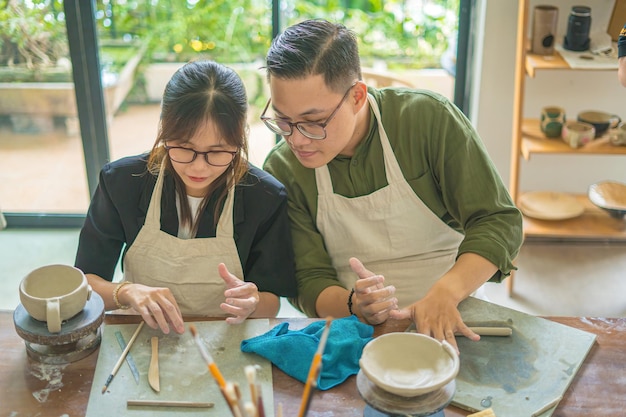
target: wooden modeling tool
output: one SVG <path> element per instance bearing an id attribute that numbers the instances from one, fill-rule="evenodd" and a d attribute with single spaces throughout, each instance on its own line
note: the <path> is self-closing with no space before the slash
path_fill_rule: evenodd
<path id="1" fill-rule="evenodd" d="M 317 382 L 322 368 L 322 358 L 330 329 L 332 318 L 328 317 L 318 345 L 317 351 L 315 353 L 310 367 L 301 401 L 298 417 L 305 417 L 308 411 L 312 395 L 313 390 L 315 390 L 317 386 Z"/>
<path id="2" fill-rule="evenodd" d="M 468 415 L 467 417 L 496 417 L 495 413 L 494 413 L 492 408 L 488 408 L 479 412 Z"/>
<path id="3" fill-rule="evenodd" d="M 182 401 L 171 401 L 149 400 L 127 400 L 127 406 L 139 406 L 162 407 L 172 407 L 195 408 L 210 408 L 214 407 L 214 403 L 210 402 L 204 402 Z"/>
<path id="4" fill-rule="evenodd" d="M 155 336 L 151 338 L 151 346 L 152 350 L 151 355 L 151 359 L 149 367 L 148 380 L 150 385 L 155 392 L 160 392 L 159 364 L 158 349 L 159 339 Z"/>
<path id="5" fill-rule="evenodd" d="M 130 350 L 143 326 L 145 322 L 142 321 L 138 326 L 135 331 L 119 358 L 113 369 L 107 379 L 102 389 L 102 394 L 104 394 L 116 374 L 124 361 L 126 356 Z"/>

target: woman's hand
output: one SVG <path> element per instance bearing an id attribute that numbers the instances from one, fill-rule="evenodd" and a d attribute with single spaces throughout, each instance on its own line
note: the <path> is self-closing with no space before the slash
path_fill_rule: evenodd
<path id="1" fill-rule="evenodd" d="M 121 304 L 128 305 L 141 315 L 147 325 L 154 329 L 159 328 L 167 335 L 170 331 L 170 325 L 177 333 L 181 334 L 185 331 L 182 315 L 175 299 L 171 292 L 168 288 L 151 287 L 136 283 L 131 283 L 120 288 L 118 295 Z"/>
<path id="2" fill-rule="evenodd" d="M 236 324 L 241 323 L 255 311 L 260 300 L 258 288 L 254 283 L 242 281 L 234 275 L 229 272 L 225 264 L 221 263 L 218 266 L 218 272 L 226 284 L 227 288 L 224 294 L 225 298 L 225 302 L 221 303 L 220 308 L 225 312 L 234 316 L 226 318 L 226 322 L 230 324 Z"/>

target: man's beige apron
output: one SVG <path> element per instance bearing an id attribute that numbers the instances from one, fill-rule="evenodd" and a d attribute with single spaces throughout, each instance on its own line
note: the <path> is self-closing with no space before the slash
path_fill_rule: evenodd
<path id="1" fill-rule="evenodd" d="M 233 214 L 234 186 L 229 192 L 222 212 L 218 222 L 215 238 L 180 239 L 160 230 L 160 207 L 164 173 L 162 167 L 151 198 L 144 225 L 125 256 L 124 265 L 124 280 L 154 287 L 169 287 L 184 315 L 201 315 L 215 317 L 222 317 L 227 315 L 218 307 L 224 300 L 225 283 L 218 273 L 218 264 L 223 262 L 231 273 L 243 280 L 243 272 L 234 238 Z"/>
<path id="2" fill-rule="evenodd" d="M 367 96 L 377 121 L 383 153 L 388 185 L 368 195 L 348 198 L 334 193 L 327 165 L 315 169 L 318 193 L 317 226 L 323 237 L 328 252 L 337 271 L 340 282 L 350 289 L 358 277 L 351 269 L 348 261 L 350 257 L 357 257 L 370 271 L 385 276 L 385 285 L 395 285 L 400 308 L 406 307 L 424 296 L 429 289 L 454 263 L 463 235 L 448 226 L 425 205 L 405 180 L 383 127 L 377 103 L 372 96 Z"/>

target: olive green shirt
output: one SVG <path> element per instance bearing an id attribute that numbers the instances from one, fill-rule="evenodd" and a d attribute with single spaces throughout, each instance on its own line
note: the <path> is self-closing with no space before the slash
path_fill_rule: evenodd
<path id="1" fill-rule="evenodd" d="M 519 250 L 522 240 L 522 217 L 509 195 L 474 128 L 460 110 L 444 97 L 429 91 L 398 88 L 374 89 L 370 88 L 368 92 L 374 96 L 380 109 L 383 125 L 402 171 L 408 183 L 425 205 L 444 222 L 465 236 L 456 256 L 468 252 L 478 254 L 496 265 L 499 270 L 490 280 L 499 282 L 514 269 L 512 262 Z M 298 284 L 298 298 L 292 302 L 309 316 L 317 316 L 315 306 L 318 295 L 329 286 L 341 285 L 324 244 L 324 239 L 316 226 L 317 204 L 317 189 L 314 170 L 301 165 L 283 139 L 271 150 L 263 167 L 285 185 L 288 192 L 288 205 L 296 262 L 296 277 Z M 334 192 L 346 197 L 354 197 L 367 195 L 387 185 L 382 151 L 376 119 L 371 112 L 369 132 L 350 157 L 339 155 L 328 164 Z"/>

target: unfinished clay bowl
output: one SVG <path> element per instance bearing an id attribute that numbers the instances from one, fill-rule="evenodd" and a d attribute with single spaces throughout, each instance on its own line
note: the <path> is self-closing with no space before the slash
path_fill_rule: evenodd
<path id="1" fill-rule="evenodd" d="M 414 397 L 432 392 L 444 386 L 457 376 L 459 369 L 459 359 L 453 347 L 445 341 L 440 342 L 433 338 L 418 333 L 396 332 L 379 336 L 368 343 L 363 350 L 360 362 L 361 369 L 370 381 L 383 390 L 404 397 Z"/>

